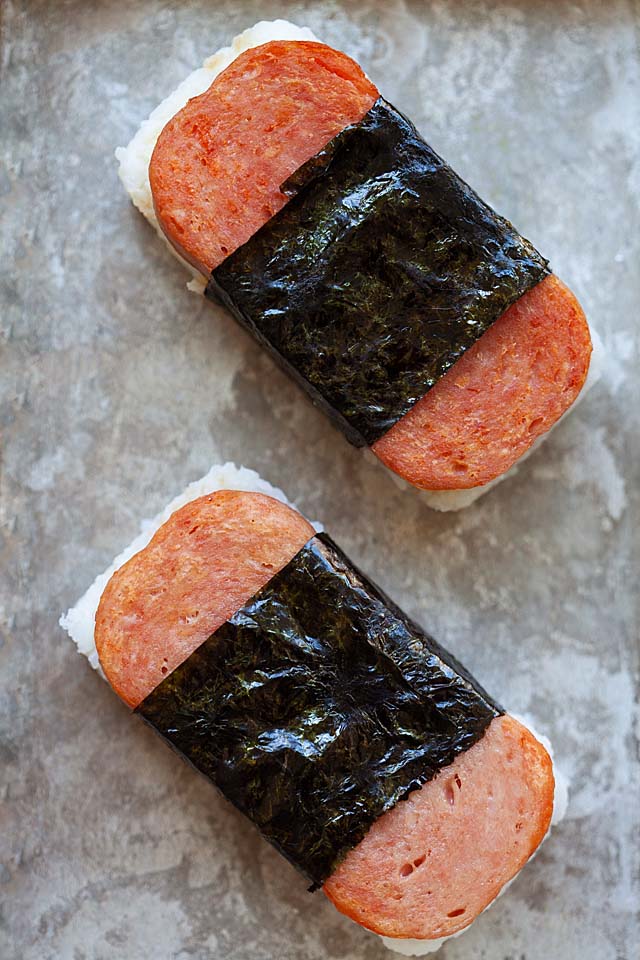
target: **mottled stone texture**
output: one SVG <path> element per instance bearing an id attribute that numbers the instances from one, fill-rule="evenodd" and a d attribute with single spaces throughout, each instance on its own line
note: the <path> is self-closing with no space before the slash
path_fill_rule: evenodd
<path id="1" fill-rule="evenodd" d="M 2 5 L 1 166 L 2 571 L 0 956 L 5 960 L 259 960 L 382 959 L 386 950 L 317 895 L 200 779 L 133 717 L 78 655 L 56 624 L 58 616 L 137 531 L 139 517 L 151 514 L 214 461 L 233 458 L 256 468 L 319 518 L 358 564 L 453 650 L 505 704 L 530 715 L 554 738 L 558 761 L 573 783 L 567 819 L 505 897 L 466 934 L 443 950 L 445 960 L 631 960 L 638 955 L 638 839 L 633 675 L 638 665 L 636 596 L 640 405 L 635 347 L 640 293 L 640 116 L 639 7 L 629 2 L 368 2 L 108 2 L 4 0 Z M 299 22 L 358 57 L 387 97 L 410 115 L 435 149 L 537 245 L 576 291 L 610 350 L 605 380 L 514 477 L 461 515 L 438 515 L 350 447 L 226 315 L 185 291 L 185 273 L 129 204 L 117 180 L 113 152 L 164 94 L 208 54 L 255 20 L 280 15 Z"/>

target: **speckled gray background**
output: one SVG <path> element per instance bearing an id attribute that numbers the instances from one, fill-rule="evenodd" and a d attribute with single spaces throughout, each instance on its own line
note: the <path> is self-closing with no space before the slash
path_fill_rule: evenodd
<path id="1" fill-rule="evenodd" d="M 443 960 L 635 960 L 638 956 L 638 783 L 633 723 L 637 643 L 639 409 L 637 336 L 640 299 L 640 7 L 632 2 L 349 2 L 59 2 L 3 0 L 2 13 L 0 208 L 1 212 L 2 534 L 0 925 L 1 960 L 348 960 L 392 958 L 376 940 L 336 913 L 320 894 L 310 897 L 298 876 L 120 703 L 57 627 L 57 619 L 137 531 L 138 524 L 216 461 L 231 459 L 253 466 L 327 526 L 349 553 L 407 609 L 447 643 L 509 707 L 528 713 L 553 737 L 560 765 L 573 780 L 568 818 L 495 907 L 441 953 Z M 573 286 L 609 349 L 604 381 L 515 477 L 462 514 L 438 515 L 351 449 L 227 317 L 186 291 L 183 271 L 127 201 L 116 175 L 113 148 L 126 142 L 147 112 L 207 55 L 258 19 L 278 16 L 310 25 L 319 36 L 357 56 L 389 98 L 413 117 L 432 145 L 547 254 L 559 274 Z"/>

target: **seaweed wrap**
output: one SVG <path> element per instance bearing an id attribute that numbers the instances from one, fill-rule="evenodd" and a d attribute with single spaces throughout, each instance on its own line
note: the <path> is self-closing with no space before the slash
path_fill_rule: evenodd
<path id="1" fill-rule="evenodd" d="M 553 765 L 547 749 L 525 725 L 506 713 L 457 661 L 356 568 L 333 541 L 262 484 L 255 489 L 220 489 L 206 480 L 168 508 L 144 538 L 133 545 L 62 622 L 86 653 L 97 658 L 106 678 L 120 697 L 216 786 L 301 873 L 311 890 L 321 888 L 341 913 L 392 942 L 425 952 L 466 927 L 488 906 L 536 850 L 550 827 L 556 793 Z"/>
<path id="2" fill-rule="evenodd" d="M 207 297 L 223 303 L 331 418 L 352 443 L 366 448 L 401 479 L 426 492 L 427 502 L 444 510 L 466 505 L 524 458 L 585 392 L 593 344 L 584 314 L 572 292 L 550 271 L 547 260 L 501 216 L 491 209 L 426 143 L 407 118 L 387 102 L 355 61 L 285 21 L 258 24 L 209 61 L 154 113 L 128 147 L 118 150 L 121 176 L 134 201 L 203 282 Z"/>

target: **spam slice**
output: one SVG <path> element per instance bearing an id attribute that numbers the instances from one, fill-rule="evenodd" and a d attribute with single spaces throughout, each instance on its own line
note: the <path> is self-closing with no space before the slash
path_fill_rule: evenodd
<path id="1" fill-rule="evenodd" d="M 205 276 L 251 236 L 288 201 L 279 186 L 348 124 L 361 120 L 378 97 L 378 91 L 353 60 L 323 44 L 306 41 L 274 41 L 242 53 L 214 82 L 207 92 L 193 99 L 163 128 L 151 158 L 149 174 L 157 220 L 176 250 Z"/>
<path id="2" fill-rule="evenodd" d="M 554 782 L 551 759 L 545 749 L 521 723 L 507 715 L 494 719 L 482 739 L 433 779 L 375 822 L 364 841 L 354 848 L 325 884 L 323 889 L 339 910 L 372 931 L 390 938 L 430 939 L 447 937 L 469 925 L 495 898 L 506 883 L 514 877 L 538 847 L 548 829 L 553 810 Z"/>
<path id="3" fill-rule="evenodd" d="M 592 346 L 587 320 L 573 293 L 553 274 L 545 278 L 510 307 L 405 416 L 371 447 L 376 456 L 389 468 L 417 487 L 429 490 L 463 489 L 484 485 L 507 471 L 535 441 L 555 424 L 576 399 L 587 377 Z"/>
<path id="4" fill-rule="evenodd" d="M 376 933 L 395 938 L 435 939 L 465 928 L 527 861 L 548 830 L 553 807 L 554 783 L 551 761 L 544 747 L 515 719 L 503 715 L 493 720 L 482 738 L 437 776 L 381 817 L 326 882 L 323 889 L 339 910 Z M 96 617 L 95 640 L 103 669 L 113 688 L 133 707 L 297 553 L 315 531 L 296 511 L 262 494 L 222 491 L 197 499 L 174 513 L 148 544 L 114 575 L 102 595 Z"/>
<path id="5" fill-rule="evenodd" d="M 136 707 L 171 671 L 265 584 L 314 534 L 314 528 L 295 510 L 269 496 L 221 490 L 186 504 L 162 526 L 145 549 L 133 557 L 112 576 L 103 594 L 96 614 L 95 641 L 101 664 L 112 687 L 129 706 Z"/>
<path id="6" fill-rule="evenodd" d="M 258 230 L 288 201 L 279 186 L 348 124 L 361 120 L 376 100 L 378 91 L 352 59 L 326 45 L 309 41 L 271 41 L 245 51 L 217 77 L 206 92 L 192 100 L 169 121 L 160 134 L 150 162 L 149 177 L 158 224 L 176 250 L 205 276 Z M 591 353 L 591 341 L 585 316 L 572 292 L 552 275 L 523 295 L 393 427 L 372 446 L 375 454 L 390 469 L 420 489 L 445 491 L 483 486 L 505 473 L 570 408 L 585 381 Z"/>

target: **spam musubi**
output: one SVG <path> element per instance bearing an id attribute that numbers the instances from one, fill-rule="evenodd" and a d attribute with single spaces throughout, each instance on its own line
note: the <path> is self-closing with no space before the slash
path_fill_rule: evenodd
<path id="1" fill-rule="evenodd" d="M 246 483 L 255 476 L 228 466 L 212 473 L 167 509 L 61 621 L 85 653 L 96 658 L 113 689 L 225 795 L 304 876 L 312 889 L 321 888 L 341 912 L 391 942 L 423 953 L 469 925 L 494 899 L 534 853 L 549 830 L 557 791 L 549 751 L 525 725 L 506 713 L 451 655 L 409 618 L 349 561 L 337 545 L 263 484 Z"/>
<path id="2" fill-rule="evenodd" d="M 152 115 L 127 147 L 118 151 L 121 176 L 134 201 L 178 253 L 206 283 L 205 295 L 226 305 L 331 418 L 353 444 L 367 448 L 399 477 L 434 495 L 433 505 L 457 507 L 501 477 L 563 416 L 583 390 L 593 345 L 585 316 L 573 293 L 550 271 L 547 260 L 502 217 L 495 213 L 425 142 L 412 124 L 382 96 L 353 59 L 315 40 L 309 32 L 281 21 L 259 24 L 205 64 Z"/>

